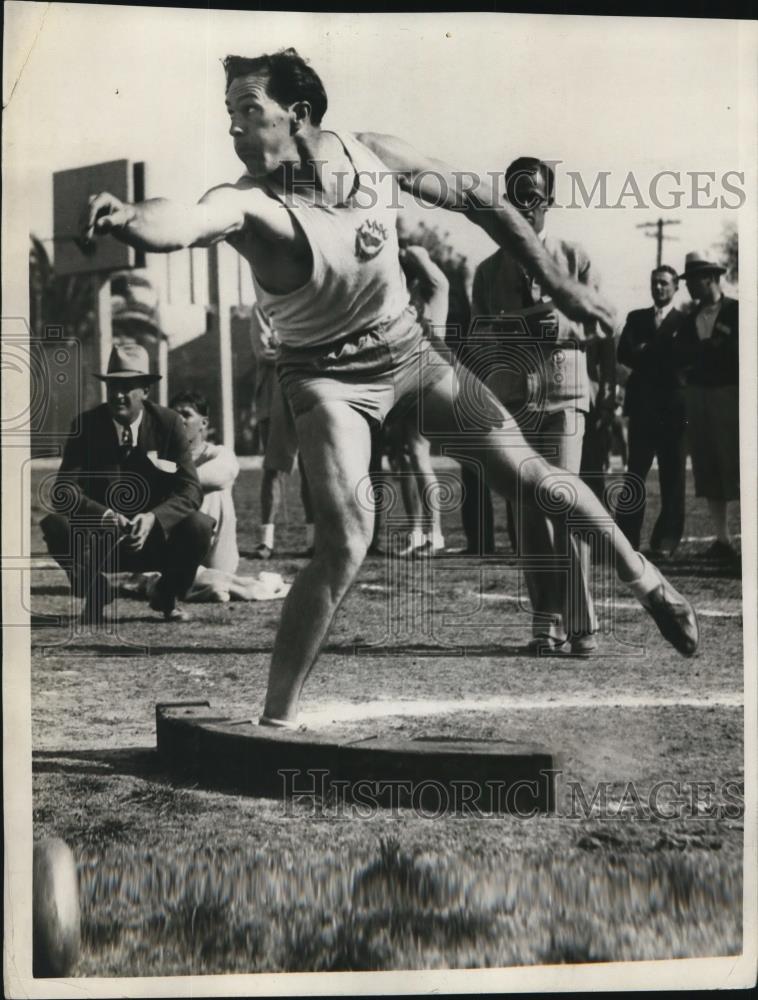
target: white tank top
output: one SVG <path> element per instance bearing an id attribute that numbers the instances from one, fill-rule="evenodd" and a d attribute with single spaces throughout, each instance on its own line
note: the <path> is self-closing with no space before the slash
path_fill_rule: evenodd
<path id="1" fill-rule="evenodd" d="M 277 191 L 269 189 L 287 208 L 299 224 L 309 242 L 313 259 L 312 272 L 308 281 L 293 292 L 278 294 L 267 292 L 252 274 L 258 303 L 269 318 L 281 343 L 293 347 L 320 345 L 397 318 L 410 304 L 406 282 L 400 266 L 396 224 L 398 206 L 396 181 L 384 163 L 370 150 L 353 136 L 346 133 L 333 133 L 339 138 L 358 176 L 346 178 L 344 202 L 336 206 L 314 205 L 297 193 L 284 195 Z"/>

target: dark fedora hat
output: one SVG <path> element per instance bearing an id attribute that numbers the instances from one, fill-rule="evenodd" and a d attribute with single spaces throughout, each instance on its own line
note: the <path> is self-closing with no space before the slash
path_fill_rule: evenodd
<path id="1" fill-rule="evenodd" d="M 686 254 L 684 271 L 679 278 L 686 278 L 695 274 L 707 271 L 713 271 L 722 274 L 726 272 L 726 268 L 720 264 L 708 260 L 702 252 L 693 251 Z"/>

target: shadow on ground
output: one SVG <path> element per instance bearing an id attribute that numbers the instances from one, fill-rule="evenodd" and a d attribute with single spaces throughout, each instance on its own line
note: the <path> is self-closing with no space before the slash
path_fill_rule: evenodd
<path id="1" fill-rule="evenodd" d="M 162 773 L 159 757 L 155 748 L 137 747 L 139 748 L 100 748 L 84 750 L 66 750 L 34 751 L 32 755 L 32 771 L 36 774 L 123 775 L 142 778 L 159 779 Z"/>

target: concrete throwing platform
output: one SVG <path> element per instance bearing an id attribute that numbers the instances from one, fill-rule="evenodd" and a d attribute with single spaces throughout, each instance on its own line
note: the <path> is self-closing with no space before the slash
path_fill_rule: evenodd
<path id="1" fill-rule="evenodd" d="M 457 739 L 439 736 L 410 739 L 368 737 L 336 739 L 309 731 L 290 731 L 259 726 L 255 720 L 231 718 L 204 701 L 156 704 L 157 749 L 163 766 L 178 779 L 195 781 L 204 786 L 257 796 L 323 803 L 341 801 L 359 808 L 412 808 L 425 815 L 448 813 L 506 813 L 525 817 L 554 811 L 557 758 L 546 749 L 503 741 Z"/>

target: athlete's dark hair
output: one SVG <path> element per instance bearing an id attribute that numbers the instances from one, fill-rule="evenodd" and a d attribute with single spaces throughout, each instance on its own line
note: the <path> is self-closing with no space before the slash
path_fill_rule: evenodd
<path id="1" fill-rule="evenodd" d="M 226 75 L 226 90 L 235 78 L 251 74 L 265 74 L 267 78 L 266 93 L 281 106 L 288 106 L 298 101 L 307 101 L 311 107 L 311 122 L 316 125 L 320 123 L 327 109 L 327 96 L 320 78 L 295 49 L 290 47 L 282 51 L 253 58 L 230 55 L 225 58 L 223 64 Z"/>
<path id="2" fill-rule="evenodd" d="M 658 273 L 664 272 L 672 276 L 675 284 L 679 284 L 679 275 L 675 269 L 668 265 L 662 265 L 654 268 L 651 272 L 651 278 Z"/>
<path id="3" fill-rule="evenodd" d="M 169 405 L 171 409 L 175 409 L 182 404 L 190 406 L 200 415 L 207 418 L 209 415 L 209 404 L 206 398 L 197 392 L 191 390 L 187 390 L 178 393 L 172 398 Z"/>
<path id="4" fill-rule="evenodd" d="M 548 204 L 552 204 L 554 197 L 554 189 L 555 181 L 553 168 L 548 164 L 535 157 L 524 156 L 516 159 L 507 167 L 505 176 L 506 182 L 506 197 L 509 202 L 519 209 L 530 208 L 531 204 L 520 204 L 521 199 L 516 192 L 517 181 L 522 177 L 539 174 L 543 176 Z"/>

